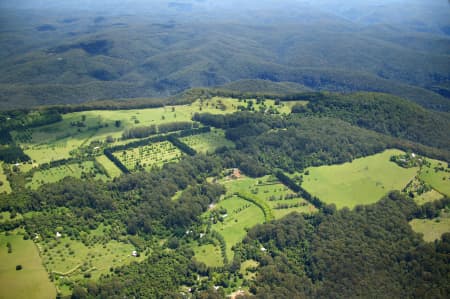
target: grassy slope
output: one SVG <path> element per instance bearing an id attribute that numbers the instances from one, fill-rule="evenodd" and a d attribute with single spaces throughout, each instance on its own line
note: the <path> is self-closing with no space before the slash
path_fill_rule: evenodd
<path id="1" fill-rule="evenodd" d="M 43 266 L 36 247 L 32 240 L 24 241 L 21 235 L 14 235 L 6 236 L 1 232 L 0 237 L 0 298 L 11 299 L 19 299 L 23 298 L 38 299 L 56 298 L 56 290 L 52 283 L 48 280 L 48 275 Z M 6 244 L 8 242 L 12 243 L 12 253 L 8 254 Z M 16 272 L 15 267 L 19 264 L 23 266 L 22 270 Z"/>
<path id="2" fill-rule="evenodd" d="M 212 229 L 220 233 L 224 238 L 226 242 L 226 253 L 229 260 L 232 260 L 233 254 L 231 248 L 245 237 L 246 233 L 246 228 L 250 228 L 257 224 L 260 224 L 264 222 L 264 215 L 261 209 L 255 205 L 241 198 L 235 196 L 228 199 L 221 201 L 217 204 L 217 208 L 221 207 L 227 209 L 228 216 L 223 221 L 212 225 Z M 248 207 L 239 212 L 235 210 L 247 206 Z"/>
<path id="3" fill-rule="evenodd" d="M 223 222 L 218 222 L 211 227 L 221 234 L 224 238 L 226 242 L 226 252 L 229 260 L 233 257 L 232 246 L 241 241 L 244 237 L 246 233 L 246 228 L 250 228 L 253 226 L 264 222 L 264 215 L 261 209 L 254 204 L 243 199 L 237 196 L 231 196 L 232 194 L 240 192 L 250 194 L 255 197 L 264 200 L 271 209 L 276 219 L 280 218 L 292 212 L 310 213 L 315 211 L 314 207 L 307 203 L 304 199 L 296 197 L 292 199 L 285 199 L 283 197 L 294 194 L 288 188 L 270 176 L 254 179 L 243 176 L 242 178 L 235 180 L 225 178 L 221 182 L 227 189 L 227 193 L 230 197 L 219 202 L 215 208 L 225 208 L 227 211 L 227 217 L 225 217 Z M 287 204 L 304 203 L 304 206 L 288 208 L 289 209 L 274 209 L 278 203 Z M 199 255 L 198 258 L 208 260 L 204 253 Z M 268 200 L 275 196 L 276 200 Z M 278 199 L 281 195 L 284 199 Z"/>
<path id="4" fill-rule="evenodd" d="M 205 106 L 198 101 L 188 105 L 162 108 L 144 109 L 105 111 L 101 110 L 78 112 L 63 115 L 63 121 L 58 123 L 31 129 L 31 140 L 25 141 L 20 141 L 21 132 L 13 132 L 14 138 L 25 150 L 28 155 L 39 163 L 43 163 L 51 161 L 70 157 L 72 151 L 76 151 L 80 146 L 87 145 L 93 141 L 104 141 L 108 135 L 116 138 L 120 138 L 123 132 L 128 128 L 136 126 L 156 125 L 178 121 L 190 121 L 195 112 L 207 112 L 217 114 L 231 113 L 235 111 L 237 100 L 226 99 L 226 110 L 219 109 L 213 104 L 220 99 L 216 98 L 211 101 L 211 105 Z M 75 126 L 71 126 L 71 123 L 81 121 L 83 116 L 86 116 L 85 127 L 79 128 Z M 114 126 L 117 120 L 121 122 L 121 127 Z M 99 128 L 100 123 L 103 127 Z"/>
<path id="5" fill-rule="evenodd" d="M 443 194 L 450 196 L 450 172 L 445 172 L 449 170 L 447 167 L 447 163 L 438 160 L 428 159 L 431 163 L 431 167 L 423 167 L 423 168 L 420 174 L 420 178 L 427 183 L 431 185 L 434 189 Z M 435 167 L 443 167 L 444 171 L 441 170 L 435 171 Z"/>
<path id="6" fill-rule="evenodd" d="M 441 216 L 435 219 L 415 219 L 410 222 L 411 227 L 412 225 L 413 230 L 419 233 L 423 234 L 424 241 L 431 242 L 435 240 L 440 238 L 443 233 L 450 232 L 450 212 L 441 211 Z"/>
<path id="7" fill-rule="evenodd" d="M 400 150 L 388 150 L 382 153 L 367 157 L 354 160 L 353 162 L 339 165 L 315 167 L 309 168 L 310 175 L 304 175 L 304 181 L 302 185 L 305 189 L 325 202 L 330 204 L 333 203 L 339 208 L 346 207 L 352 208 L 356 205 L 374 203 L 391 190 L 400 190 L 407 185 L 410 180 L 416 175 L 418 168 L 403 169 L 389 160 L 391 156 L 402 153 Z"/>
<path id="8" fill-rule="evenodd" d="M 32 181 L 26 186 L 32 189 L 36 189 L 44 183 L 50 183 L 57 182 L 61 180 L 65 177 L 69 176 L 77 178 L 81 178 L 82 172 L 88 173 L 96 170 L 92 161 L 87 161 L 80 164 L 77 163 L 73 164 L 69 164 L 51 168 L 47 170 L 43 170 L 37 171 L 33 174 Z M 100 174 L 96 174 L 95 179 L 100 179 L 105 180 L 108 178 L 104 175 Z"/>
<path id="9" fill-rule="evenodd" d="M 62 238 L 61 242 L 55 243 L 56 246 L 52 248 L 46 245 L 42 245 L 43 249 L 48 248 L 47 252 L 43 253 L 43 259 L 46 266 L 50 272 L 62 273 L 64 274 L 77 267 L 87 263 L 88 267 L 91 271 L 93 279 L 98 279 L 100 275 L 109 272 L 110 267 L 115 267 L 129 263 L 133 261 L 138 261 L 143 259 L 143 255 L 139 258 L 135 258 L 131 256 L 134 246 L 130 244 L 120 243 L 116 241 L 111 241 L 103 245 L 98 243 L 90 247 L 88 247 L 78 241 L 73 241 L 66 238 Z M 82 274 L 76 271 L 71 275 L 76 278 L 81 278 Z M 73 250 L 74 254 L 69 254 L 70 250 Z M 70 247 L 65 247 L 67 243 Z"/>
<path id="10" fill-rule="evenodd" d="M 443 195 L 435 190 L 434 189 L 430 191 L 429 191 L 415 197 L 414 196 L 414 200 L 418 205 L 422 205 L 428 202 L 432 202 L 439 199 L 443 198 Z"/>
<path id="11" fill-rule="evenodd" d="M 237 180 L 223 180 L 222 183 L 227 189 L 227 194 L 232 194 L 240 192 L 250 194 L 257 198 L 263 199 L 271 209 L 276 219 L 278 219 L 292 212 L 307 213 L 311 213 L 315 211 L 315 207 L 310 204 L 303 199 L 298 197 L 295 197 L 291 199 L 284 199 L 288 196 L 295 194 L 285 186 L 271 176 L 267 176 L 255 179 L 244 176 Z M 304 206 L 281 209 L 274 209 L 279 204 L 295 204 L 298 203 L 305 204 Z"/>
<path id="12" fill-rule="evenodd" d="M 200 153 L 213 153 L 218 148 L 225 146 L 230 147 L 234 147 L 234 143 L 226 139 L 223 130 L 213 129 L 211 132 L 192 136 L 181 138 L 181 141 L 188 145 L 196 151 Z"/>
<path id="13" fill-rule="evenodd" d="M 96 157 L 96 159 L 97 163 L 98 162 L 104 167 L 110 178 L 114 178 L 120 176 L 122 173 L 122 171 L 112 162 L 104 155 L 103 155 Z"/>
<path id="14" fill-rule="evenodd" d="M 0 212 L 0 223 L 2 223 L 13 220 L 19 220 L 23 219 L 23 215 L 19 213 L 16 214 L 15 218 L 12 219 L 11 216 L 11 212 L 7 211 L 5 212 Z"/>
<path id="15" fill-rule="evenodd" d="M 223 259 L 221 255 L 221 252 L 220 247 L 210 244 L 206 244 L 208 245 L 197 246 L 193 248 L 197 260 L 206 264 L 207 266 L 212 267 L 219 267 L 223 266 Z"/>

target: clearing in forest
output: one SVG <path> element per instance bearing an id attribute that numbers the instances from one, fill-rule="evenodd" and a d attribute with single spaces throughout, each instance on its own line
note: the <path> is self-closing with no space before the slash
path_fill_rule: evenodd
<path id="1" fill-rule="evenodd" d="M 273 176 L 268 175 L 260 178 L 251 178 L 244 176 L 242 176 L 238 179 L 225 178 L 219 182 L 227 188 L 227 194 L 233 194 L 237 193 L 248 194 L 255 198 L 261 199 L 270 207 L 275 218 L 279 219 L 292 212 L 307 213 L 312 213 L 316 211 L 316 208 L 305 200 L 292 191 Z"/>
<path id="2" fill-rule="evenodd" d="M 203 245 L 195 246 L 193 249 L 195 254 L 195 258 L 200 262 L 202 262 L 209 267 L 221 267 L 224 265 L 222 256 L 220 246 L 216 244 L 205 244 L 207 245 Z"/>
<path id="3" fill-rule="evenodd" d="M 216 129 L 212 129 L 211 132 L 195 135 L 190 136 L 179 139 L 197 152 L 202 153 L 213 153 L 218 148 L 226 146 L 227 147 L 234 147 L 234 143 L 226 138 L 223 130 Z"/>
<path id="4" fill-rule="evenodd" d="M 312 167 L 306 169 L 303 175 L 303 180 L 302 187 L 312 194 L 327 204 L 335 204 L 337 208 L 347 207 L 352 208 L 357 205 L 374 203 L 380 199 L 391 190 L 401 190 L 414 178 L 420 167 L 403 168 L 390 161 L 391 156 L 403 154 L 401 150 L 390 149 L 378 154 L 362 158 L 356 159 L 352 162 L 339 165 Z"/>
<path id="5" fill-rule="evenodd" d="M 110 269 L 128 264 L 134 261 L 142 261 L 145 257 L 142 251 L 137 258 L 131 254 L 136 250 L 134 246 L 130 244 L 107 239 L 104 232 L 110 228 L 100 225 L 97 229 L 92 231 L 88 234 L 84 233 L 81 237 L 86 240 L 84 243 L 79 240 L 72 240 L 62 230 L 61 237 L 38 242 L 43 262 L 49 273 L 53 273 L 55 277 L 55 281 L 58 288 L 64 295 L 71 295 L 70 287 L 73 282 L 79 281 L 88 278 L 95 281 L 103 274 L 109 273 Z"/>
<path id="6" fill-rule="evenodd" d="M 450 232 L 450 209 L 448 208 L 441 210 L 440 216 L 434 219 L 413 219 L 410 224 L 414 231 L 423 234 L 423 239 L 428 242 L 432 242 L 435 240 L 440 239 L 443 233 Z"/>
<path id="7" fill-rule="evenodd" d="M 437 160 L 427 158 L 426 160 L 431 163 L 428 165 L 423 165 L 419 176 L 421 180 L 430 185 L 434 189 L 440 193 L 445 195 L 450 196 L 450 171 L 449 164 L 445 162 Z"/>
<path id="8" fill-rule="evenodd" d="M 31 180 L 26 186 L 32 189 L 37 189 L 42 185 L 48 183 L 52 183 L 57 182 L 61 180 L 66 177 L 83 178 L 91 178 L 104 180 L 108 179 L 106 175 L 102 173 L 95 165 L 93 161 L 87 161 L 80 163 L 74 163 L 53 167 L 48 169 L 44 169 L 34 172 L 33 176 Z"/>
<path id="9" fill-rule="evenodd" d="M 114 152 L 114 156 L 119 159 L 122 164 L 130 171 L 135 171 L 141 169 L 149 170 L 153 167 L 161 167 L 166 163 L 179 161 L 183 153 L 169 141 L 164 141 L 147 145 L 121 151 Z"/>
<path id="10" fill-rule="evenodd" d="M 264 215 L 261 208 L 252 203 L 237 196 L 232 196 L 219 202 L 209 215 L 212 219 L 213 223 L 211 229 L 221 234 L 225 241 L 226 245 L 226 254 L 229 262 L 233 260 L 233 253 L 231 248 L 239 242 L 241 242 L 247 233 L 246 230 L 258 224 L 262 224 L 264 221 Z"/>

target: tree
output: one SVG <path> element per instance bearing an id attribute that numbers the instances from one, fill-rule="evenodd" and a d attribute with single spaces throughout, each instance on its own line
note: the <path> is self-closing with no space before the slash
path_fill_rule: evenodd
<path id="1" fill-rule="evenodd" d="M 87 293 L 85 289 L 79 286 L 75 286 L 72 293 L 71 299 L 82 299 L 87 298 Z"/>
<path id="2" fill-rule="evenodd" d="M 106 138 L 106 142 L 109 143 L 113 143 L 114 142 L 114 138 L 110 135 L 109 134 Z"/>

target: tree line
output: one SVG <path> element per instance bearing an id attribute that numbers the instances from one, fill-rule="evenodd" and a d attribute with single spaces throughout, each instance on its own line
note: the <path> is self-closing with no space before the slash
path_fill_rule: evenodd
<path id="1" fill-rule="evenodd" d="M 191 129 L 198 128 L 198 123 L 186 122 L 172 122 L 164 124 L 157 125 L 143 126 L 133 127 L 124 131 L 122 135 L 122 139 L 144 138 L 156 134 L 162 134 L 175 131 L 182 131 Z"/>

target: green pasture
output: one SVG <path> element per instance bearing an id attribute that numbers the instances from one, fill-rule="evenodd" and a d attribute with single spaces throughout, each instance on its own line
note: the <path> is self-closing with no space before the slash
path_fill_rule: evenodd
<path id="1" fill-rule="evenodd" d="M 312 213 L 316 211 L 315 207 L 302 198 L 298 197 L 294 192 L 280 182 L 274 177 L 270 175 L 259 178 L 251 178 L 244 176 L 238 179 L 232 179 L 228 177 L 220 181 L 227 189 L 227 194 L 244 193 L 250 194 L 254 197 L 264 200 L 271 209 L 276 219 L 279 219 L 292 212 L 307 213 Z"/>
<path id="2" fill-rule="evenodd" d="M 19 220 L 23 219 L 23 215 L 19 213 L 16 214 L 14 218 L 11 218 L 11 212 L 7 211 L 3 212 L 0 212 L 0 223 L 2 223 L 10 221 Z"/>
<path id="3" fill-rule="evenodd" d="M 266 112 L 271 109 L 278 111 L 278 113 L 283 114 L 290 114 L 293 106 L 298 103 L 304 104 L 308 103 L 304 101 L 296 101 L 282 102 L 281 101 L 279 105 L 275 105 L 275 100 L 266 99 L 262 102 L 258 103 L 257 99 L 246 99 L 240 100 L 235 98 L 223 97 L 214 97 L 208 100 L 204 100 L 203 102 L 197 101 L 195 105 L 199 105 L 202 109 L 213 109 L 215 108 L 225 112 L 234 111 L 239 110 L 239 106 L 248 107 L 250 102 L 251 102 L 250 106 L 254 108 L 255 111 L 264 111 Z"/>
<path id="4" fill-rule="evenodd" d="M 110 178 L 112 178 L 119 177 L 122 173 L 122 171 L 110 160 L 104 155 L 102 155 L 97 157 L 96 156 L 96 161 L 101 165 L 102 165 L 105 170 Z"/>
<path id="5" fill-rule="evenodd" d="M 99 278 L 100 274 L 109 272 L 110 267 L 117 267 L 135 261 L 142 260 L 143 256 L 136 258 L 131 255 L 134 249 L 133 245 L 112 240 L 105 244 L 97 243 L 88 247 L 80 241 L 72 240 L 66 237 L 63 237 L 57 240 L 53 240 L 48 243 L 40 243 L 43 260 L 45 265 L 50 273 L 54 273 L 58 276 L 63 276 L 75 278 L 82 278 L 84 273 L 91 273 L 93 279 Z"/>
<path id="6" fill-rule="evenodd" d="M 212 129 L 211 132 L 186 137 L 179 139 L 185 143 L 196 151 L 200 153 L 212 153 L 218 148 L 226 146 L 227 147 L 234 147 L 234 143 L 231 141 L 225 138 L 225 134 L 223 130 L 216 129 Z"/>
<path id="7" fill-rule="evenodd" d="M 237 196 L 233 196 L 219 202 L 214 209 L 218 209 L 222 208 L 227 210 L 227 213 L 222 222 L 220 221 L 212 225 L 211 229 L 216 231 L 224 237 L 226 244 L 226 253 L 229 260 L 232 260 L 233 256 L 232 247 L 237 243 L 242 241 L 246 234 L 246 230 L 256 225 L 264 222 L 264 215 L 262 210 L 256 205 Z"/>
<path id="8" fill-rule="evenodd" d="M 175 162 L 179 160 L 183 154 L 178 148 L 168 141 L 163 141 L 135 148 L 122 151 L 115 152 L 114 154 L 121 162 L 123 164 L 131 171 L 136 170 L 142 168 L 148 170 L 154 167 L 160 167 L 165 164 L 171 162 Z"/>
<path id="9" fill-rule="evenodd" d="M 12 134 L 15 141 L 20 144 L 31 158 L 39 163 L 43 163 L 70 157 L 73 153 L 81 147 L 88 144 L 93 141 L 104 141 L 109 136 L 119 139 L 124 131 L 129 128 L 137 126 L 155 125 L 179 121 L 190 121 L 195 112 L 205 112 L 217 114 L 221 113 L 231 113 L 237 110 L 223 110 L 216 108 L 212 105 L 207 107 L 198 101 L 189 105 L 177 106 L 170 106 L 158 108 L 126 110 L 100 110 L 77 112 L 64 114 L 61 122 L 21 131 L 14 131 Z"/>
<path id="10" fill-rule="evenodd" d="M 3 163 L 0 163 L 0 193 L 11 193 L 12 190 L 11 189 L 10 184 L 3 170 Z"/>
<path id="11" fill-rule="evenodd" d="M 398 155 L 403 153 L 402 151 L 391 149 L 378 154 L 362 158 L 356 159 L 350 163 L 338 165 L 315 167 L 308 168 L 305 172 L 309 172 L 309 175 L 303 175 L 303 186 L 306 190 L 326 203 L 330 204 L 334 204 L 339 208 L 347 207 L 352 208 L 357 205 L 362 204 L 370 204 L 376 202 L 391 190 L 402 190 L 414 177 L 418 173 L 419 167 L 407 168 L 403 168 L 394 163 L 389 160 L 392 155 Z"/>
<path id="12" fill-rule="evenodd" d="M 445 195 L 450 196 L 450 169 L 447 162 L 439 161 L 440 160 L 427 159 L 431 165 L 427 166 L 423 165 L 420 173 L 420 177 L 423 181 L 432 186 L 432 188 L 436 190 L 440 193 Z"/>
<path id="13" fill-rule="evenodd" d="M 440 239 L 443 233 L 450 232 L 450 211 L 443 209 L 440 216 L 434 219 L 413 219 L 410 224 L 414 231 L 423 234 L 423 239 L 428 242 L 432 242 L 435 240 Z"/>
<path id="14" fill-rule="evenodd" d="M 222 267 L 223 265 L 223 259 L 221 254 L 221 250 L 219 246 L 211 244 L 205 244 L 207 245 L 195 246 L 193 249 L 195 254 L 195 258 L 200 262 L 202 262 L 209 267 Z"/>
<path id="15" fill-rule="evenodd" d="M 45 242 L 38 243 L 43 262 L 48 272 L 53 274 L 55 278 L 55 283 L 64 296 L 70 294 L 70 283 L 81 280 L 85 278 L 96 280 L 103 274 L 109 273 L 111 268 L 122 266 L 130 263 L 134 261 L 142 261 L 145 257 L 141 251 L 139 258 L 131 255 L 135 249 L 133 245 L 112 240 L 106 242 L 98 241 L 91 245 L 87 246 L 80 241 L 70 239 L 65 237 L 63 232 L 63 237 Z M 94 231 L 89 237 L 94 238 L 101 239 L 101 236 L 96 236 Z"/>
<path id="16" fill-rule="evenodd" d="M 56 298 L 56 291 L 55 286 L 49 281 L 49 276 L 44 267 L 35 244 L 30 240 L 23 240 L 23 236 L 18 231 L 14 231 L 7 237 L 4 232 L 0 234 L 0 298 L 9 299 L 21 299 L 23 298 L 38 299 Z M 11 245 L 12 252 L 8 253 L 7 245 L 8 241 Z M 16 265 L 21 265 L 23 270 L 16 270 Z"/>
<path id="17" fill-rule="evenodd" d="M 237 111 L 239 106 L 246 106 L 250 101 L 256 110 L 276 109 L 281 113 L 290 113 L 292 105 L 300 102 L 282 102 L 277 107 L 272 100 L 265 100 L 264 104 L 257 104 L 255 99 L 242 101 L 232 98 L 215 97 L 208 100 L 198 100 L 188 105 L 174 106 L 169 106 L 157 108 L 125 110 L 102 110 L 86 111 L 64 114 L 61 122 L 24 130 L 12 132 L 13 138 L 35 162 L 39 164 L 71 157 L 77 153 L 78 149 L 89 144 L 93 141 L 105 141 L 109 135 L 119 142 L 123 132 L 127 129 L 137 126 L 156 125 L 178 121 L 190 121 L 195 113 L 227 114 Z M 210 141 L 204 141 L 207 145 Z M 205 146 L 207 151 L 209 146 Z"/>
<path id="18" fill-rule="evenodd" d="M 81 178 L 87 176 L 92 177 L 96 179 L 107 180 L 107 176 L 99 172 L 92 161 L 88 161 L 81 163 L 75 163 L 58 166 L 43 170 L 36 171 L 33 175 L 32 179 L 26 186 L 32 189 L 37 189 L 42 185 L 46 183 L 50 183 L 57 182 L 68 176 L 77 178 Z"/>
<path id="19" fill-rule="evenodd" d="M 443 198 L 443 195 L 435 190 L 433 188 L 433 190 L 426 192 L 420 195 L 418 195 L 414 197 L 414 201 L 419 205 L 422 205 L 428 202 L 432 202 L 440 199 Z"/>

